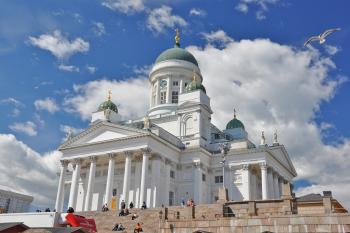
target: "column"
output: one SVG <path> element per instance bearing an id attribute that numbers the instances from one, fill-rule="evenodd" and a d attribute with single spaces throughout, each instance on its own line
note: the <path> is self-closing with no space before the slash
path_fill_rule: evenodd
<path id="1" fill-rule="evenodd" d="M 140 194 L 140 189 L 142 166 L 141 161 L 137 160 L 135 163 L 135 189 L 134 194 L 135 192 L 134 206 L 137 208 L 139 206 Z"/>
<path id="2" fill-rule="evenodd" d="M 125 154 L 125 168 L 124 173 L 123 188 L 123 192 L 122 197 L 124 200 L 127 206 L 128 206 L 129 202 L 129 192 L 130 188 L 131 170 L 131 166 L 132 156 L 131 152 L 127 151 L 123 154 Z"/>
<path id="3" fill-rule="evenodd" d="M 109 158 L 109 162 L 108 169 L 107 179 L 105 195 L 105 203 L 107 203 L 109 207 L 112 195 L 112 190 L 114 181 L 114 177 L 115 159 L 115 154 L 111 153 L 112 154 L 108 154 Z"/>
<path id="4" fill-rule="evenodd" d="M 197 205 L 201 203 L 201 201 L 202 177 L 201 164 L 200 160 L 195 160 L 194 163 L 194 186 L 193 184 L 194 190 L 194 196 L 193 198 L 196 205 L 197 203 Z"/>
<path id="5" fill-rule="evenodd" d="M 243 200 L 245 201 L 250 200 L 250 175 L 249 164 L 243 164 L 242 167 L 242 192 Z"/>
<path id="6" fill-rule="evenodd" d="M 171 167 L 170 162 L 169 160 L 165 160 L 165 164 L 164 162 L 165 168 L 165 172 L 164 179 L 165 177 L 164 188 L 164 192 L 163 203 L 165 206 L 169 206 L 169 200 L 170 184 L 170 171 Z"/>
<path id="7" fill-rule="evenodd" d="M 273 174 L 272 168 L 268 168 L 267 170 L 268 186 L 268 198 L 270 199 L 274 199 L 274 189 Z"/>
<path id="8" fill-rule="evenodd" d="M 169 77 L 167 80 L 168 84 L 167 87 L 167 91 L 166 102 L 167 104 L 171 104 L 172 100 L 171 85 L 172 87 L 172 79 Z"/>
<path id="9" fill-rule="evenodd" d="M 182 94 L 183 92 L 184 87 L 183 84 L 183 79 L 181 79 L 179 85 L 180 85 L 180 89 L 179 94 Z"/>
<path id="10" fill-rule="evenodd" d="M 94 188 L 95 177 L 96 169 L 96 160 L 97 160 L 95 156 L 91 156 L 90 158 L 89 156 L 90 162 L 90 167 L 88 180 L 86 196 L 84 208 L 85 211 L 87 211 L 91 210 L 91 205 L 92 195 Z"/>
<path id="11" fill-rule="evenodd" d="M 278 185 L 279 187 L 278 180 L 278 174 L 276 173 L 273 174 L 274 191 L 274 199 L 278 199 L 280 198 L 279 193 L 279 189 Z"/>
<path id="12" fill-rule="evenodd" d="M 161 164 L 162 160 L 161 160 L 160 156 L 154 156 L 152 160 L 152 194 L 153 192 L 152 206 L 153 208 L 161 206 L 162 203 L 162 199 L 160 195 L 160 187 L 161 181 L 160 183 L 161 173 Z"/>
<path id="13" fill-rule="evenodd" d="M 58 191 L 57 194 L 55 207 L 56 211 L 57 212 L 61 212 L 63 211 L 64 195 L 64 185 L 65 177 L 67 166 L 68 165 L 67 161 L 63 160 L 59 161 L 61 162 L 60 179 L 59 177 Z"/>
<path id="14" fill-rule="evenodd" d="M 154 102 L 155 106 L 156 106 L 160 104 L 160 82 L 159 77 L 156 82 L 157 83 L 156 88 L 156 93 L 155 104 Z"/>
<path id="15" fill-rule="evenodd" d="M 148 162 L 149 158 L 150 150 L 149 148 L 144 148 L 146 149 L 142 149 L 142 166 L 141 177 L 140 192 L 140 196 L 139 207 L 141 208 L 143 202 L 146 201 L 146 196 L 145 198 L 146 192 L 146 181 L 148 169 Z"/>
<path id="16" fill-rule="evenodd" d="M 281 176 L 280 176 L 278 180 L 279 184 L 278 182 L 279 197 L 283 196 L 282 195 L 282 191 L 284 178 Z"/>
<path id="17" fill-rule="evenodd" d="M 74 164 L 75 164 L 73 172 L 72 177 L 71 185 L 69 198 L 68 207 L 76 208 L 76 204 L 78 187 L 78 182 L 80 177 L 81 161 L 80 159 L 76 159 L 75 161 L 74 159 Z"/>
<path id="18" fill-rule="evenodd" d="M 262 163 L 260 164 L 261 174 L 262 190 L 262 198 L 263 200 L 267 200 L 269 196 L 268 191 L 268 185 L 267 168 L 266 163 Z"/>

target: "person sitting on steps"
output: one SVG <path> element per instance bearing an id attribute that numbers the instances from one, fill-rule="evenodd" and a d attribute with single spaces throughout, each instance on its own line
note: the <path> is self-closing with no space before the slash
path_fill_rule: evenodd
<path id="1" fill-rule="evenodd" d="M 131 219 L 133 220 L 137 218 L 138 217 L 135 213 L 133 214 Z"/>
<path id="2" fill-rule="evenodd" d="M 134 232 L 135 233 L 143 232 L 143 230 L 140 223 L 137 223 L 135 227 Z"/>
<path id="3" fill-rule="evenodd" d="M 115 224 L 115 225 L 112 230 L 113 231 L 121 231 L 125 230 L 125 227 L 121 224 L 117 224 L 119 223 Z"/>
<path id="4" fill-rule="evenodd" d="M 134 206 L 133 202 L 130 202 L 129 207 L 131 210 Z"/>
<path id="5" fill-rule="evenodd" d="M 144 201 L 141 207 L 141 209 L 147 209 L 146 203 Z"/>

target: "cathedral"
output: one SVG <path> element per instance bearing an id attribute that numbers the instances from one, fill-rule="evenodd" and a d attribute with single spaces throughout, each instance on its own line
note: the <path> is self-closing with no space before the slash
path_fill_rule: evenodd
<path id="1" fill-rule="evenodd" d="M 100 210 L 105 203 L 111 208 L 116 208 L 123 199 L 128 204 L 132 201 L 135 207 L 140 207 L 144 203 L 150 208 L 179 205 L 184 201 L 191 199 L 197 204 L 209 204 L 218 202 L 220 187 L 226 187 L 228 200 L 239 201 L 281 199 L 283 184 L 289 184 L 297 174 L 284 145 L 278 143 L 276 131 L 272 145 L 266 145 L 263 131 L 258 145 L 250 141 L 245 126 L 234 111 L 231 119 L 223 130 L 210 122 L 215 110 L 211 108 L 210 99 L 202 82 L 206 77 L 202 76 L 197 60 L 192 54 L 180 46 L 180 39 L 177 31 L 174 47 L 167 49 L 158 56 L 149 74 L 149 110 L 138 119 L 124 119 L 118 112 L 117 105 L 112 102 L 110 91 L 107 100 L 100 104 L 92 114 L 90 127 L 77 135 L 70 135 L 58 149 L 63 153 L 55 208 L 59 213 L 71 206 L 77 211 Z M 73 170 L 68 170 L 69 163 Z"/>

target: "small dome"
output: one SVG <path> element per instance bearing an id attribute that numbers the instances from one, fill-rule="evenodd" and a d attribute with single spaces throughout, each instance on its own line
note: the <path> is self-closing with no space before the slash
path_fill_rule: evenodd
<path id="1" fill-rule="evenodd" d="M 157 58 L 155 62 L 156 64 L 163 61 L 170 60 L 181 60 L 189 62 L 197 66 L 198 66 L 198 63 L 194 56 L 189 52 L 186 50 L 179 47 L 177 45 L 174 46 L 176 47 L 168 49 L 161 53 Z"/>
<path id="2" fill-rule="evenodd" d="M 108 101 L 105 101 L 99 105 L 98 110 L 99 111 L 105 111 L 103 110 L 109 109 L 117 113 L 118 113 L 118 111 L 117 106 L 110 100 L 106 100 Z"/>
<path id="3" fill-rule="evenodd" d="M 244 125 L 241 121 L 236 118 L 236 110 L 234 110 L 234 118 L 230 121 L 228 123 L 226 127 L 226 129 L 231 129 L 240 128 L 245 129 Z"/>
<path id="4" fill-rule="evenodd" d="M 203 91 L 205 94 L 206 92 L 206 90 L 204 86 L 200 83 L 195 80 L 194 79 L 191 83 L 186 86 L 185 92 L 191 92 L 196 90 L 200 90 L 199 89 Z"/>

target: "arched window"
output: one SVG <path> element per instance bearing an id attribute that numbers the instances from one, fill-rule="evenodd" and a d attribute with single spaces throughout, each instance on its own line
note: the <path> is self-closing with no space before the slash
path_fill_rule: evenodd
<path id="1" fill-rule="evenodd" d="M 185 122 L 185 135 L 187 136 L 193 134 L 193 123 L 194 125 L 193 119 L 192 117 L 188 117 Z"/>

